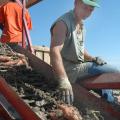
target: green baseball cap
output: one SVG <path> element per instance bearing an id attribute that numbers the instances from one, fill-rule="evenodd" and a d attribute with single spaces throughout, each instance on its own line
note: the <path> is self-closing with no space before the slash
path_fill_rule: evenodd
<path id="1" fill-rule="evenodd" d="M 85 4 L 96 7 L 100 7 L 99 3 L 98 5 L 98 0 L 82 0 L 84 4 Z"/>

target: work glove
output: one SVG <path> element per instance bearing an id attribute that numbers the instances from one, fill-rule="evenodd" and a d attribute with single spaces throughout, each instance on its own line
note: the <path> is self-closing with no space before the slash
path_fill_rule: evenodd
<path id="1" fill-rule="evenodd" d="M 74 99 L 72 87 L 68 79 L 66 78 L 60 78 L 56 80 L 58 81 L 58 86 L 58 88 L 57 86 L 58 90 L 58 95 L 57 95 L 59 100 L 63 100 L 64 102 L 68 104 L 72 104 L 73 103 L 73 99 Z"/>
<path id="2" fill-rule="evenodd" d="M 104 61 L 104 60 L 99 57 L 95 57 L 93 61 L 94 62 L 98 65 L 103 65 L 108 63 Z"/>

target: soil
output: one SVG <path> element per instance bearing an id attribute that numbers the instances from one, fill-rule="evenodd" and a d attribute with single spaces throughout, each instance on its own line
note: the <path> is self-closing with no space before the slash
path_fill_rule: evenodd
<path id="1" fill-rule="evenodd" d="M 27 61 L 28 57 L 27 59 L 23 54 L 22 56 L 22 60 L 23 58 L 25 62 L 22 62 L 24 63 L 19 65 L 17 64 L 13 64 L 6 66 L 5 66 L 2 64 L 0 64 L 0 75 L 4 77 L 8 84 L 10 84 L 12 87 L 23 100 L 42 120 L 104 120 L 104 116 L 102 115 L 100 111 L 97 111 L 82 107 L 82 104 L 81 107 L 81 111 L 76 108 L 73 106 L 66 105 L 64 102 L 58 100 L 56 96 L 57 90 L 56 92 L 56 88 L 57 84 L 55 84 L 54 80 L 49 80 L 38 71 L 33 70 Z M 12 61 L 21 59 L 20 53 L 19 55 L 13 51 L 12 50 L 9 46 L 1 45 L 0 50 L 1 53 L 0 56 L 7 56 L 11 57 Z M 70 119 L 69 117 L 72 113 L 73 119 Z M 68 109 L 72 111 L 67 111 Z M 62 107 L 60 106 L 63 105 Z M 84 113 L 83 111 L 84 108 Z M 81 116 L 82 114 L 82 118 Z"/>

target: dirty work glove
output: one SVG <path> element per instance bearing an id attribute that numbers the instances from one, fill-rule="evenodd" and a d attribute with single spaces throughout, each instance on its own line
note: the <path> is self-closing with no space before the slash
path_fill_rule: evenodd
<path id="1" fill-rule="evenodd" d="M 93 61 L 94 62 L 98 65 L 103 65 L 108 63 L 104 61 L 104 60 L 99 57 L 95 57 Z"/>
<path id="2" fill-rule="evenodd" d="M 73 98 L 74 100 L 73 96 L 73 92 L 72 87 L 68 79 L 66 78 L 59 78 L 58 80 L 57 78 L 58 84 L 58 99 L 62 100 L 66 103 L 68 104 L 72 104 L 73 102 Z"/>

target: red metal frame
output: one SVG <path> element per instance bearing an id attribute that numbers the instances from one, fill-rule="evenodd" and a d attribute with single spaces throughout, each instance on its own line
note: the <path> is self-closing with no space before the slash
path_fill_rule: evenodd
<path id="1" fill-rule="evenodd" d="M 21 8 L 22 6 L 22 10 L 23 16 L 22 14 L 23 24 L 22 22 L 23 26 L 22 37 L 22 47 L 25 48 L 26 46 L 26 40 L 27 40 L 29 51 L 30 49 L 30 52 L 34 54 L 34 49 L 32 48 L 32 44 L 30 34 L 28 29 L 27 24 L 25 17 L 26 6 L 25 8 L 26 4 L 26 2 L 27 1 L 23 0 L 23 3 L 20 2 L 20 0 L 16 0 L 16 1 L 20 6 Z"/>
<path id="2" fill-rule="evenodd" d="M 13 91 L 11 87 L 8 85 L 4 79 L 5 78 L 0 77 L 0 92 L 6 99 L 9 103 L 12 103 L 10 104 L 14 107 L 21 117 L 22 118 L 24 119 L 22 120 L 41 120 L 30 108 L 29 106 L 25 104 L 21 98 L 14 92 L 16 91 Z M 2 111 L 3 113 L 3 110 Z M 5 116 L 5 113 L 4 114 Z"/>
<path id="3" fill-rule="evenodd" d="M 80 84 L 84 86 L 85 88 L 92 89 L 120 89 L 120 73 L 106 73 L 92 77 L 89 78 L 84 80 L 81 80 Z"/>

